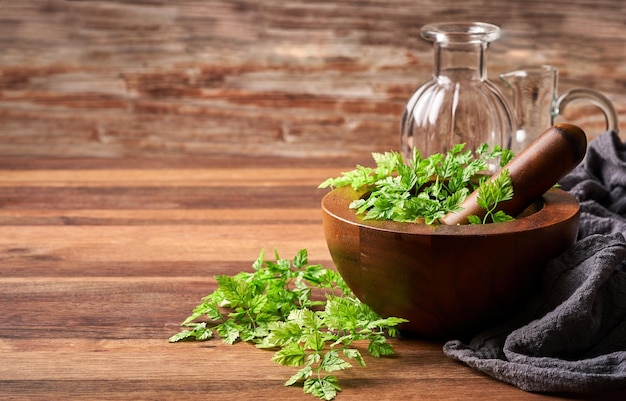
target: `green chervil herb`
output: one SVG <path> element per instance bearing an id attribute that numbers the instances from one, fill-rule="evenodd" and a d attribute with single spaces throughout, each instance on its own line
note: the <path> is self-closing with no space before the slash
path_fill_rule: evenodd
<path id="1" fill-rule="evenodd" d="M 186 329 L 170 338 L 170 343 L 185 340 L 209 340 L 216 332 L 225 343 L 231 344 L 239 340 L 254 343 L 259 348 L 276 350 L 272 360 L 282 365 L 301 368 L 285 383 L 286 387 L 302 381 L 304 392 L 325 400 L 332 400 L 341 389 L 336 376 L 331 373 L 351 368 L 353 362 L 365 367 L 365 362 L 359 350 L 351 346 L 356 341 L 367 341 L 368 353 L 375 357 L 394 354 L 392 347 L 387 341 L 387 336 L 395 336 L 398 332 L 396 326 L 408 320 L 392 317 L 383 319 L 356 298 L 337 272 L 318 265 L 309 265 L 307 250 L 300 250 L 292 261 L 279 258 L 275 252 L 276 262 L 264 261 L 264 251 L 253 264 L 253 272 L 242 272 L 234 276 L 216 276 L 218 288 L 203 299 L 203 301 L 182 324 Z"/>
<path id="2" fill-rule="evenodd" d="M 503 169 L 494 180 L 483 183 L 478 190 L 477 204 L 487 212 L 482 220 L 477 216 L 473 215 L 467 217 L 471 224 L 486 224 L 490 218 L 492 222 L 502 222 L 514 220 L 513 218 L 500 210 L 496 211 L 495 209 L 499 202 L 511 199 L 513 196 L 513 189 L 509 170 Z"/>
<path id="3" fill-rule="evenodd" d="M 487 175 L 476 181 L 476 177 L 488 169 L 489 163 L 500 158 L 500 166 L 507 164 L 513 157 L 512 151 L 496 146 L 491 150 L 485 143 L 474 152 L 465 149 L 465 144 L 458 144 L 445 154 L 436 153 L 424 159 L 418 150 L 414 151 L 412 160 L 406 162 L 398 152 L 372 153 L 376 168 L 357 166 L 355 170 L 343 173 L 340 177 L 328 179 L 320 184 L 320 188 L 350 186 L 356 190 L 368 189 L 368 196 L 354 201 L 349 206 L 368 219 L 392 220 L 402 222 L 424 221 L 427 225 L 436 223 L 449 212 L 459 211 L 461 202 L 474 190 L 486 182 Z M 479 205 L 488 211 L 484 220 L 473 218 L 470 223 L 486 223 L 488 218 L 495 222 L 512 218 L 501 212 L 494 212 L 498 202 L 508 199 L 513 195 L 510 174 L 500 174 L 501 179 L 492 181 L 486 189 L 480 189 L 482 195 Z"/>

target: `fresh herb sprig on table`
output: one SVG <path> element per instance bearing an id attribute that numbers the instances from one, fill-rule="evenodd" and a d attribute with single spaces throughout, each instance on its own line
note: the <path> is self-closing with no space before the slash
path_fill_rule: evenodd
<path id="1" fill-rule="evenodd" d="M 332 400 L 341 389 L 337 377 L 332 373 L 350 368 L 353 362 L 365 367 L 365 361 L 360 351 L 352 345 L 356 341 L 368 343 L 367 350 L 370 355 L 377 357 L 394 354 L 393 348 L 386 338 L 397 334 L 397 326 L 407 320 L 393 317 L 382 318 L 357 299 L 337 272 L 316 264 L 308 265 L 308 252 L 303 248 L 292 260 L 282 259 L 275 253 L 276 262 L 265 261 L 263 251 L 254 263 L 252 272 L 242 272 L 232 276 L 216 276 L 218 288 L 203 299 L 203 301 L 182 324 L 187 328 L 170 338 L 170 343 L 185 340 L 209 340 L 216 332 L 225 343 L 232 344 L 237 341 L 253 342 L 259 348 L 276 350 L 271 360 L 279 364 L 301 368 L 285 382 L 286 387 L 302 381 L 304 392 L 324 400 Z"/>
<path id="2" fill-rule="evenodd" d="M 513 219 L 504 213 L 495 211 L 497 204 L 512 197 L 513 191 L 510 176 L 505 169 L 497 179 L 484 186 L 488 176 L 483 174 L 489 168 L 489 164 L 499 159 L 500 166 L 506 165 L 514 155 L 510 150 L 495 146 L 491 150 L 487 144 L 480 145 L 474 152 L 465 149 L 465 144 L 458 144 L 445 154 L 439 153 L 423 158 L 418 150 L 414 151 L 412 159 L 406 162 L 399 152 L 371 153 L 377 167 L 357 166 L 355 170 L 347 172 L 336 178 L 330 178 L 320 184 L 320 188 L 350 186 L 357 191 L 366 190 L 368 195 L 352 202 L 350 207 L 367 219 L 392 220 L 402 222 L 410 222 L 423 221 L 427 224 L 436 223 L 448 213 L 460 210 L 460 205 L 473 190 L 479 187 L 479 205 L 488 212 L 483 220 L 474 215 L 469 222 L 473 224 L 506 221 Z M 482 173 L 482 178 L 475 180 Z"/>

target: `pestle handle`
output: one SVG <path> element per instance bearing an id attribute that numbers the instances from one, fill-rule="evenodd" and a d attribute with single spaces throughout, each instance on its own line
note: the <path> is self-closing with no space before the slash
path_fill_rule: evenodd
<path id="1" fill-rule="evenodd" d="M 538 199 L 549 189 L 581 162 L 585 155 L 587 147 L 587 139 L 583 130 L 577 126 L 563 123 L 555 125 L 547 130 L 499 171 L 501 171 L 508 168 L 513 186 L 513 198 L 498 204 L 498 209 L 512 216 L 516 216 Z M 441 223 L 449 225 L 468 224 L 467 216 L 474 215 L 483 218 L 486 212 L 477 204 L 478 190 L 474 190 L 460 205 L 463 209 L 458 212 L 450 212 L 441 219 Z M 496 172 L 490 180 L 494 179 L 500 172 Z"/>

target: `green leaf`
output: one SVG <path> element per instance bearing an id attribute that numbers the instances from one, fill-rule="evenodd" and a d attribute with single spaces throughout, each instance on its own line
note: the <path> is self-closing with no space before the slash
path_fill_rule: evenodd
<path id="1" fill-rule="evenodd" d="M 320 330 L 323 326 L 323 322 L 321 318 L 313 311 L 309 309 L 304 309 L 302 315 L 302 322 L 304 326 L 312 330 Z"/>
<path id="2" fill-rule="evenodd" d="M 350 348 L 347 348 L 343 350 L 343 352 L 346 357 L 357 361 L 357 363 L 361 366 L 366 366 L 365 360 L 363 359 L 362 355 L 359 350 Z"/>
<path id="3" fill-rule="evenodd" d="M 303 278 L 312 284 L 319 285 L 323 283 L 323 279 L 327 273 L 327 269 L 325 269 L 322 265 L 316 264 L 314 265 L 309 265 L 305 267 L 304 272 Z"/>
<path id="4" fill-rule="evenodd" d="M 358 166 L 352 171 L 342 173 L 341 177 L 333 178 L 329 178 L 319 185 L 319 188 L 334 187 L 341 187 L 349 185 L 355 190 L 365 186 L 372 185 L 377 179 L 373 173 L 374 169 L 368 167 Z"/>
<path id="5" fill-rule="evenodd" d="M 305 393 L 310 394 L 323 400 L 329 401 L 334 399 L 339 391 L 341 391 L 341 388 L 338 383 L 338 380 L 335 376 L 330 375 L 320 378 L 310 378 L 305 380 L 303 389 Z"/>
<path id="6" fill-rule="evenodd" d="M 307 265 L 308 261 L 308 253 L 306 249 L 301 249 L 296 255 L 294 258 L 292 263 L 295 268 L 301 269 L 305 267 Z"/>
<path id="7" fill-rule="evenodd" d="M 351 299 L 338 297 L 329 297 L 322 315 L 325 323 L 330 330 L 343 330 L 351 332 L 355 330 L 357 322 L 356 320 L 358 309 L 354 302 Z"/>
<path id="8" fill-rule="evenodd" d="M 500 165 L 502 168 L 512 160 L 514 156 L 514 152 L 509 149 L 504 148 L 504 149 L 500 150 L 502 151 Z"/>
<path id="9" fill-rule="evenodd" d="M 273 346 L 284 346 L 291 342 L 299 342 L 303 334 L 302 328 L 297 322 L 292 322 L 276 321 L 278 322 L 273 322 L 268 325 L 269 334 L 266 338 L 267 344 L 271 344 Z"/>
<path id="10" fill-rule="evenodd" d="M 372 153 L 372 156 L 377 165 L 376 174 L 378 177 L 383 176 L 388 176 L 393 173 L 398 165 L 403 163 L 402 157 L 399 153 L 395 152 L 385 152 L 384 154 L 378 153 Z"/>
<path id="11" fill-rule="evenodd" d="M 376 336 L 369 341 L 368 348 L 368 353 L 372 356 L 377 358 L 388 355 L 393 355 L 394 353 L 393 347 L 387 341 L 385 337 L 381 336 Z"/>
<path id="12" fill-rule="evenodd" d="M 397 326 L 408 321 L 407 319 L 394 317 L 387 317 L 389 318 L 379 319 L 369 322 L 367 325 L 368 328 L 388 328 Z"/>
<path id="13" fill-rule="evenodd" d="M 221 319 L 223 319 L 223 315 L 219 308 L 214 303 L 210 303 L 204 312 L 207 317 L 213 321 L 217 321 Z"/>
<path id="14" fill-rule="evenodd" d="M 312 368 L 310 366 L 306 366 L 301 369 L 288 380 L 285 382 L 285 386 L 290 386 L 294 384 L 300 380 L 304 380 L 312 376 L 313 372 Z"/>
<path id="15" fill-rule="evenodd" d="M 467 218 L 470 224 L 482 224 L 482 221 L 478 216 L 474 215 L 468 215 Z"/>
<path id="16" fill-rule="evenodd" d="M 312 330 L 317 330 L 321 328 L 323 323 L 321 319 L 317 315 L 313 310 L 305 308 L 303 309 L 296 309 L 291 312 L 287 318 L 287 321 L 296 323 L 301 327 L 305 327 Z"/>
<path id="17" fill-rule="evenodd" d="M 344 370 L 349 368 L 353 365 L 341 358 L 336 350 L 329 350 L 324 356 L 321 362 L 320 367 L 326 372 L 331 372 Z"/>
<path id="18" fill-rule="evenodd" d="M 212 320 L 217 320 L 221 318 L 221 314 L 218 308 L 212 302 L 205 301 L 194 309 L 192 313 L 189 317 L 185 319 L 181 325 L 185 325 L 205 315 L 209 317 Z"/>
<path id="19" fill-rule="evenodd" d="M 492 215 L 492 218 L 494 223 L 511 221 L 515 219 L 515 218 L 507 214 L 504 211 L 500 210 L 498 211 Z"/>
<path id="20" fill-rule="evenodd" d="M 216 332 L 220 335 L 224 343 L 228 344 L 232 344 L 240 337 L 240 333 L 242 329 L 242 327 L 231 320 L 228 320 L 215 327 Z"/>
<path id="21" fill-rule="evenodd" d="M 235 308 L 241 305 L 245 305 L 252 295 L 250 290 L 251 290 L 249 283 L 239 278 L 230 276 L 216 276 L 215 278 L 226 301 L 227 301 L 230 307 Z"/>
<path id="22" fill-rule="evenodd" d="M 312 331 L 301 338 L 305 341 L 305 348 L 318 352 L 322 351 L 325 347 L 325 342 L 322 333 L 319 331 Z"/>
<path id="23" fill-rule="evenodd" d="M 212 336 L 212 331 L 207 327 L 206 323 L 191 324 L 190 326 L 193 327 L 191 330 L 184 330 L 170 337 L 168 341 L 171 342 L 177 342 L 185 340 L 192 339 L 199 341 L 209 340 Z"/>
<path id="24" fill-rule="evenodd" d="M 466 199 L 469 194 L 469 189 L 464 187 L 458 190 L 449 196 L 442 202 L 443 208 L 446 213 L 452 211 L 452 212 L 460 210 L 460 204 Z"/>
<path id="25" fill-rule="evenodd" d="M 195 334 L 192 331 L 188 330 L 184 330 L 172 336 L 167 340 L 170 342 L 178 342 L 187 339 L 191 338 L 195 338 Z"/>
<path id="26" fill-rule="evenodd" d="M 285 366 L 299 366 L 303 365 L 305 358 L 306 354 L 304 348 L 300 344 L 296 343 L 289 343 L 273 355 L 272 361 Z"/>
<path id="27" fill-rule="evenodd" d="M 268 303 L 268 296 L 265 294 L 258 294 L 248 301 L 247 308 L 249 309 L 250 313 L 257 314 L 261 313 L 265 307 Z"/>
<path id="28" fill-rule="evenodd" d="M 258 271 L 262 268 L 264 261 L 265 249 L 262 249 L 258 258 L 254 261 L 252 266 L 254 270 L 254 271 Z"/>
<path id="29" fill-rule="evenodd" d="M 317 352 L 315 353 L 311 353 L 307 355 L 306 360 L 306 366 L 312 366 L 315 364 L 319 364 L 319 363 L 321 360 L 321 353 Z M 319 367 L 317 368 L 318 372 L 320 370 Z"/>
<path id="30" fill-rule="evenodd" d="M 265 262 L 265 267 L 267 268 L 268 272 L 279 277 L 289 277 L 291 272 L 291 261 L 283 259 L 279 259 L 274 262 L 268 262 L 270 261 Z"/>
<path id="31" fill-rule="evenodd" d="M 482 222 L 485 223 L 490 216 L 493 222 L 499 222 L 495 220 L 500 218 L 500 221 L 509 221 L 511 218 L 500 212 L 497 218 L 494 214 L 496 211 L 497 205 L 501 202 L 512 199 L 513 195 L 513 188 L 509 170 L 504 168 L 497 176 L 490 180 L 486 181 L 479 187 L 478 191 L 477 204 L 482 208 L 486 210 L 486 214 Z"/>

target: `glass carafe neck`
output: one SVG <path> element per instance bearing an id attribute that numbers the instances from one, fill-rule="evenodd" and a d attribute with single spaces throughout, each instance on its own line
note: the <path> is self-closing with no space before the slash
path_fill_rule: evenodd
<path id="1" fill-rule="evenodd" d="M 485 55 L 489 43 L 499 38 L 500 34 L 500 28 L 492 24 L 477 22 L 466 23 L 448 22 L 449 23 L 428 24 L 421 29 L 421 35 L 425 39 L 433 42 L 435 49 L 435 76 L 442 79 L 447 78 L 453 81 L 464 80 L 486 80 L 486 68 Z"/>
<path id="2" fill-rule="evenodd" d="M 434 42 L 435 52 L 435 69 L 434 73 L 436 78 L 441 79 L 446 79 L 451 81 L 468 80 L 485 80 L 487 75 L 486 70 L 485 55 L 488 44 L 483 42 L 458 43 L 446 42 Z"/>

